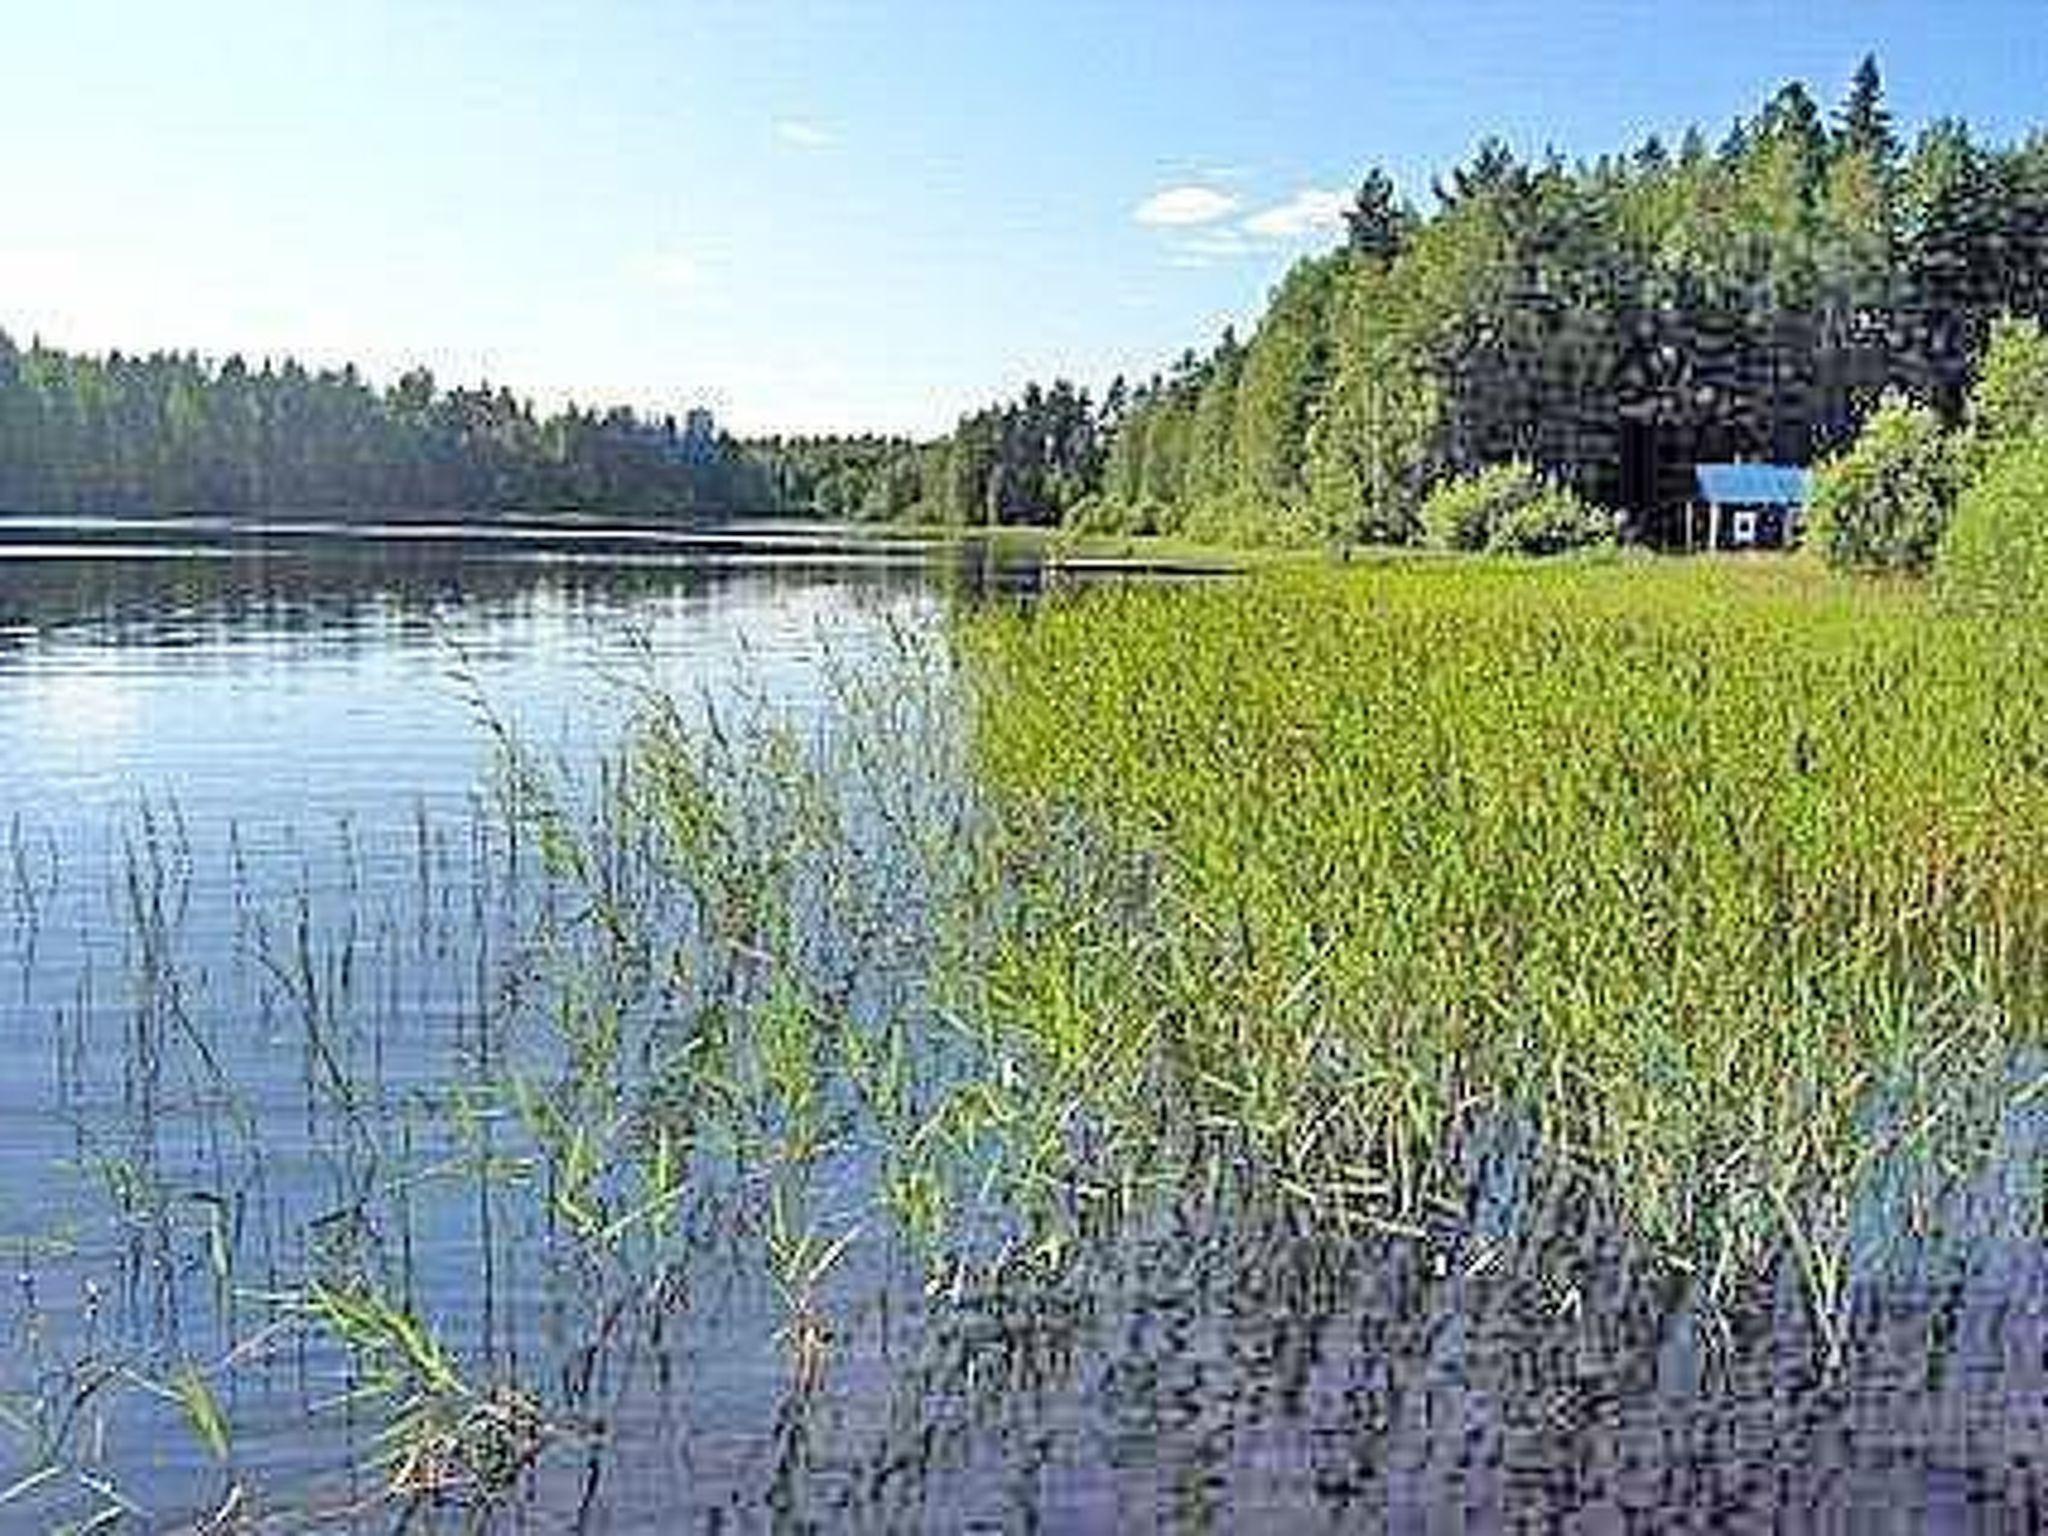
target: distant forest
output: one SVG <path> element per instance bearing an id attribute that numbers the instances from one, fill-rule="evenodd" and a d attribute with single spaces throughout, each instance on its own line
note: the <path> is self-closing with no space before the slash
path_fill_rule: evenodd
<path id="1" fill-rule="evenodd" d="M 651 422 L 624 408 L 598 412 L 572 408 L 546 417 L 502 388 L 440 389 L 426 370 L 409 371 L 386 390 L 373 389 L 351 368 L 313 373 L 293 361 L 250 367 L 237 356 L 215 363 L 187 354 L 82 356 L 35 344 L 23 350 L 0 332 L 0 509 L 111 513 L 196 511 L 393 510 L 499 511 L 573 509 L 619 514 L 696 517 L 774 508 L 765 468 L 699 413 Z"/>
<path id="2" fill-rule="evenodd" d="M 1980 144 L 1963 121 L 1938 120 L 1903 145 L 1889 118 L 1877 62 L 1866 58 L 1832 113 L 1795 81 L 1712 143 L 1699 129 L 1570 166 L 1554 153 L 1529 162 L 1494 138 L 1433 187 L 1434 211 L 1421 216 L 1378 170 L 1363 178 L 1340 249 L 1301 262 L 1281 281 L 1250 338 L 1231 335 L 1135 386 L 1119 379 L 1098 403 L 1064 382 L 973 414 L 937 443 L 845 439 L 762 445 L 784 498 L 834 516 L 923 518 L 947 523 L 1053 523 L 1253 541 L 1411 541 L 1430 486 L 1493 463 L 1522 460 L 1603 505 L 1628 511 L 1638 534 L 1668 538 L 1695 462 L 1749 458 L 1808 464 L 1845 443 L 1888 388 L 1907 393 L 1953 418 L 1995 317 L 2048 315 L 2048 134 L 2006 148 Z"/>
<path id="3" fill-rule="evenodd" d="M 1945 118 L 1903 145 L 1887 113 L 1877 62 L 1866 58 L 1832 113 L 1792 82 L 1713 143 L 1698 129 L 1575 165 L 1552 153 L 1530 162 L 1494 138 L 1433 186 L 1434 211 L 1418 214 L 1378 169 L 1363 177 L 1340 246 L 1289 271 L 1248 339 L 1229 333 L 1148 380 L 1113 382 L 1099 400 L 1064 380 L 967 414 L 945 438 L 821 437 L 734 442 L 696 412 L 686 422 L 572 408 L 545 417 L 503 388 L 442 388 L 420 369 L 379 390 L 355 373 L 179 354 L 89 357 L 0 338 L 0 507 L 64 511 L 370 509 L 547 510 L 703 518 L 756 511 L 955 525 L 1054 524 L 1254 542 L 1411 542 L 1431 487 L 1489 465 L 1518 460 L 1629 518 L 1639 535 L 1667 538 L 1696 462 L 1750 458 L 1808 464 L 1845 443 L 1887 390 L 1904 392 L 1953 419 L 1993 321 L 2003 314 L 2048 318 L 2048 133 L 2003 148 L 1978 143 L 1966 123 Z"/>
<path id="4" fill-rule="evenodd" d="M 999 523 L 1050 525 L 1100 487 L 1106 448 L 1121 410 L 1122 386 L 1113 387 L 1103 408 L 1092 403 L 1087 392 L 1062 379 L 1048 388 L 1030 384 L 1018 399 L 963 415 L 951 435 L 930 444 L 889 436 L 769 438 L 751 444 L 768 471 L 776 496 L 785 508 L 843 520 L 910 520 L 964 526 Z"/>

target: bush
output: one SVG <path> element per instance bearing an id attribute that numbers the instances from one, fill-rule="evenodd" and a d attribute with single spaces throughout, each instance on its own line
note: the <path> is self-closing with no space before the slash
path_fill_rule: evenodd
<path id="1" fill-rule="evenodd" d="M 1542 555 L 1609 542 L 1615 533 L 1612 516 L 1580 499 L 1574 492 L 1543 479 L 1525 462 L 1510 462 L 1440 484 L 1425 501 L 1421 516 L 1427 542 L 1442 549 Z"/>
<path id="2" fill-rule="evenodd" d="M 2005 446 L 2048 433 L 2048 338 L 2035 320 L 2006 318 L 1996 321 L 1970 397 L 1968 411 L 1972 440 L 1988 462 Z"/>
<path id="3" fill-rule="evenodd" d="M 1809 539 L 1831 566 L 1854 570 L 1917 573 L 1928 568 L 1955 498 L 1958 456 L 1934 411 L 1889 393 L 1847 450 L 1820 465 L 1815 473 Z"/>
<path id="4" fill-rule="evenodd" d="M 2006 445 L 1992 454 L 1962 496 L 1939 546 L 1936 574 L 1943 595 L 1959 606 L 2001 612 L 2029 611 L 2048 605 L 2048 435 L 2039 435 Z"/>
<path id="5" fill-rule="evenodd" d="M 1121 521 L 1122 506 L 1101 493 L 1095 493 L 1081 498 L 1068 507 L 1062 519 L 1062 526 L 1070 532 L 1094 534 L 1116 531 Z"/>
<path id="6" fill-rule="evenodd" d="M 1507 516 L 1542 493 L 1542 483 L 1527 463 L 1515 462 L 1494 466 L 1442 483 L 1431 492 L 1423 504 L 1421 516 L 1426 542 L 1439 548 L 1477 552 L 1487 547 L 1496 526 Z"/>
<path id="7" fill-rule="evenodd" d="M 1070 532 L 1092 535 L 1147 535 L 1155 530 L 1158 514 L 1157 505 L 1148 500 L 1133 502 L 1121 501 L 1099 493 L 1081 498 L 1068 508 L 1060 525 Z"/>
<path id="8" fill-rule="evenodd" d="M 1567 488 L 1547 485 L 1540 496 L 1509 512 L 1495 527 L 1486 547 L 1493 552 L 1542 556 L 1612 543 L 1616 529 L 1612 513 L 1585 501 Z"/>

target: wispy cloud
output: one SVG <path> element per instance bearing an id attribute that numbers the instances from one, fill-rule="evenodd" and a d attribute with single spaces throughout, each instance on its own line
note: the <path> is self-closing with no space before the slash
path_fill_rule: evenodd
<path id="1" fill-rule="evenodd" d="M 1340 228 L 1348 201 L 1344 193 L 1315 188 L 1304 188 L 1285 201 L 1260 211 L 1241 221 L 1241 227 L 1248 233 L 1270 239 L 1298 239 Z"/>
<path id="2" fill-rule="evenodd" d="M 795 118 L 778 119 L 774 126 L 775 135 L 781 142 L 801 149 L 821 149 L 836 143 L 836 135 L 829 129 L 813 121 Z"/>
<path id="3" fill-rule="evenodd" d="M 1132 215 L 1140 224 L 1164 227 L 1186 227 L 1210 224 L 1229 216 L 1239 208 L 1239 199 L 1212 187 L 1196 184 L 1186 184 L 1163 189 L 1140 201 Z"/>

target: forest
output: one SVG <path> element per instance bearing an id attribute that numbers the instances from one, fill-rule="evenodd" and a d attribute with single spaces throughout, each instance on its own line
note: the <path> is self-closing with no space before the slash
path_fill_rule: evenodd
<path id="1" fill-rule="evenodd" d="M 1019 397 L 965 414 L 948 437 L 924 445 L 905 437 L 857 436 L 765 439 L 751 445 L 763 460 L 784 508 L 841 520 L 912 521 L 957 526 L 996 524 L 1043 526 L 1059 524 L 1071 509 L 1099 490 L 1106 456 L 1128 397 L 1122 382 L 1113 385 L 1099 407 L 1084 390 L 1063 379 L 1047 387 L 1028 385 Z"/>
<path id="2" fill-rule="evenodd" d="M 620 514 L 697 517 L 768 508 L 769 486 L 760 465 L 701 413 L 652 421 L 622 407 L 600 412 L 572 406 L 546 417 L 504 388 L 439 388 L 429 371 L 413 369 L 380 392 L 351 368 L 314 372 L 291 360 L 251 367 L 238 356 L 215 362 L 189 354 L 84 356 L 33 343 L 24 350 L 0 332 L 0 508 L 61 512 L 124 513 L 331 510 L 533 511 L 570 509 Z"/>
<path id="3" fill-rule="evenodd" d="M 1877 60 L 1866 57 L 1832 112 L 1801 82 L 1788 83 L 1714 142 L 1698 128 L 1572 165 L 1553 152 L 1528 160 L 1494 138 L 1432 187 L 1434 211 L 1419 214 L 1378 169 L 1362 178 L 1340 247 L 1302 261 L 1280 281 L 1250 337 L 1231 334 L 1135 385 L 1118 379 L 1097 405 L 1065 383 L 971 415 L 935 444 L 807 444 L 788 488 L 830 483 L 834 515 L 905 516 L 946 523 L 1062 521 L 1096 529 L 1272 543 L 1414 542 L 1432 488 L 1489 466 L 1519 460 L 1591 503 L 1622 513 L 1633 537 L 1673 543 L 1695 462 L 1747 458 L 1809 465 L 1846 445 L 1888 390 L 1920 401 L 1953 424 L 1994 321 L 2048 311 L 2048 134 L 2007 146 L 1983 144 L 1964 121 L 1937 120 L 1906 142 L 1892 124 Z"/>
<path id="4" fill-rule="evenodd" d="M 1889 391 L 1918 402 L 1953 426 L 1994 323 L 2048 313 L 2048 133 L 1990 146 L 1956 118 L 1930 123 L 1907 144 L 1893 125 L 1876 59 L 1865 58 L 1832 112 L 1795 80 L 1713 142 L 1699 128 L 1571 165 L 1553 151 L 1529 160 L 1493 137 L 1432 186 L 1433 211 L 1420 214 L 1378 168 L 1362 177 L 1338 247 L 1300 261 L 1279 283 L 1249 337 L 1229 331 L 1149 379 L 1113 381 L 1098 399 L 1064 378 L 966 414 L 944 438 L 812 437 L 734 441 L 709 423 L 571 406 L 549 416 L 500 387 L 443 388 L 421 368 L 380 389 L 353 370 L 170 354 L 90 357 L 0 337 L 0 507 L 106 512 L 281 509 L 573 510 L 698 518 L 760 512 L 957 526 L 1011 524 L 1170 534 L 1234 543 L 1414 543 L 1430 494 L 1493 466 L 1515 464 L 1646 542 L 1674 542 L 1694 463 L 1749 458 L 1810 465 L 1845 447 Z"/>

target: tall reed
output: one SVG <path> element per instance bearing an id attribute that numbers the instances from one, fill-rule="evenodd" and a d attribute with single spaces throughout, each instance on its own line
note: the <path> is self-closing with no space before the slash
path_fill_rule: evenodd
<path id="1" fill-rule="evenodd" d="M 1964 1090 L 2038 1069 L 2048 927 L 2048 637 L 2032 629 L 1943 619 L 1911 592 L 1842 584 L 1801 568 L 1605 563 L 1550 569 L 1472 563 L 1264 573 L 1230 586 L 1127 588 L 968 621 L 960 642 L 975 705 L 977 760 L 1013 828 L 1086 827 L 1088 854 L 1020 857 L 1001 935 L 984 949 L 980 1000 L 1117 1121 L 1145 1115 L 1169 1091 L 1193 1121 L 1236 1131 L 1270 1177 L 1360 1221 L 1411 1228 L 1470 1204 L 1445 1150 L 1526 1124 L 1548 1152 L 1601 1179 L 1649 1241 L 1723 1290 L 1790 1245 L 1829 1313 L 1857 1231 L 1851 1213 L 1905 1149 L 1938 1143 L 1944 1166 L 1975 1169 L 1999 1138 L 2007 1100 Z"/>

